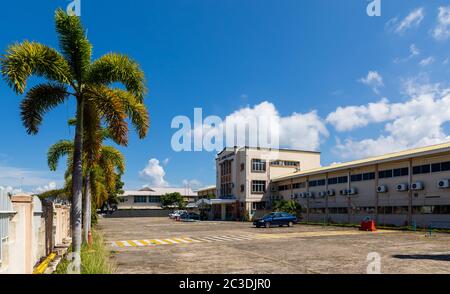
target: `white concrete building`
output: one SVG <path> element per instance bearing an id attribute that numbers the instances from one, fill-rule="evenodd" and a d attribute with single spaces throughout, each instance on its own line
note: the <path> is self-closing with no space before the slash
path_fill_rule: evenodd
<path id="1" fill-rule="evenodd" d="M 139 190 L 133 191 L 131 190 L 125 191 L 123 195 L 119 195 L 119 200 L 118 209 L 162 209 L 161 204 L 160 197 L 166 194 L 178 192 L 185 198 L 186 203 L 195 203 L 198 199 L 198 195 L 189 188 L 144 188 Z"/>

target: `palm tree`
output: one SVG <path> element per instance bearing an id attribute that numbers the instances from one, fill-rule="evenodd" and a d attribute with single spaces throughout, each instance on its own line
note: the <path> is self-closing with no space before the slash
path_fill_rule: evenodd
<path id="1" fill-rule="evenodd" d="M 41 43 L 26 41 L 11 45 L 0 61 L 0 70 L 3 77 L 10 87 L 18 94 L 23 94 L 26 89 L 28 79 L 32 76 L 48 79 L 46 83 L 39 84 L 31 88 L 26 94 L 21 104 L 21 112 L 22 120 L 29 134 L 37 134 L 45 113 L 66 101 L 70 97 L 74 97 L 76 101 L 76 128 L 74 142 L 72 182 L 72 233 L 74 258 L 79 260 L 82 239 L 81 234 L 82 227 L 81 214 L 82 208 L 83 166 L 82 161 L 84 126 L 84 121 L 104 123 L 116 143 L 126 146 L 128 141 L 128 126 L 126 118 L 130 118 L 131 122 L 137 130 L 141 139 L 146 135 L 149 125 L 149 117 L 145 106 L 143 102 L 146 91 L 144 75 L 138 64 L 125 55 L 109 53 L 92 62 L 91 58 L 92 46 L 87 38 L 79 17 L 68 15 L 60 8 L 55 14 L 56 30 L 59 38 L 60 52 Z M 114 83 L 121 83 L 125 89 L 110 87 Z M 79 270 L 80 265 L 76 264 L 75 270 Z M 91 128 L 96 128 L 98 124 L 92 124 Z"/>

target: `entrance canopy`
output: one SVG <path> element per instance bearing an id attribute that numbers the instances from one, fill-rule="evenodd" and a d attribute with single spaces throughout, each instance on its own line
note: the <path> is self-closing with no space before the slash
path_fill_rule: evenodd
<path id="1" fill-rule="evenodd" d="M 232 199 L 200 199 L 200 200 L 196 202 L 197 207 L 198 206 L 207 205 L 217 205 L 228 204 L 232 204 L 236 203 L 236 200 Z"/>

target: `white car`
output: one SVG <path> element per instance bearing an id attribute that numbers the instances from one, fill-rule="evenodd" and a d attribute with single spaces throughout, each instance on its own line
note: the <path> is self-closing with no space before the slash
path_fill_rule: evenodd
<path id="1" fill-rule="evenodd" d="M 183 210 L 177 210 L 169 214 L 169 218 L 171 219 L 175 219 L 185 213 L 187 213 L 187 211 Z"/>

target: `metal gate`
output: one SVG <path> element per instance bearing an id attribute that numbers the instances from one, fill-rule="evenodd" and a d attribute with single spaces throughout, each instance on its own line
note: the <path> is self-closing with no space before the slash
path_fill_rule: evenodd
<path id="1" fill-rule="evenodd" d="M 2 262 L 3 256 L 3 244 L 8 238 L 9 227 L 10 217 L 13 213 L 12 208 L 12 204 L 9 196 L 4 189 L 0 187 L 0 262 Z"/>

